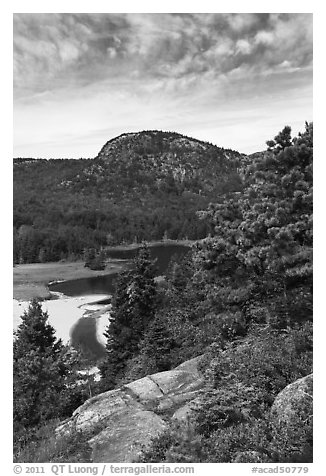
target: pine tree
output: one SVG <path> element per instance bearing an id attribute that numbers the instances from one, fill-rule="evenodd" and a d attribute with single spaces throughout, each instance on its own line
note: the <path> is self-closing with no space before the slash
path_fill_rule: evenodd
<path id="1" fill-rule="evenodd" d="M 197 258 L 199 265 L 218 276 L 220 289 L 222 294 L 231 296 L 233 288 L 248 285 L 248 293 L 237 294 L 238 306 L 241 300 L 244 307 L 252 299 L 261 303 L 268 302 L 268 314 L 279 320 L 279 325 L 288 326 L 293 320 L 310 319 L 312 314 L 311 296 L 312 292 L 312 159 L 313 155 L 312 140 L 313 129 L 311 124 L 306 123 L 305 131 L 296 138 L 291 139 L 291 130 L 287 125 L 273 140 L 267 142 L 269 148 L 267 152 L 254 156 L 251 164 L 244 167 L 242 173 L 245 187 L 243 193 L 234 195 L 211 207 L 201 215 L 209 219 L 214 227 L 214 236 L 204 242 Z"/>

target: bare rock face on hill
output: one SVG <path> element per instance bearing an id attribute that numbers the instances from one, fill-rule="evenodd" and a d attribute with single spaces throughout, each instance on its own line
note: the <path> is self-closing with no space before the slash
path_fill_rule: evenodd
<path id="1" fill-rule="evenodd" d="M 134 190 L 140 186 L 143 191 L 148 188 L 151 192 L 166 190 L 184 192 L 199 193 L 204 196 L 216 190 L 222 190 L 225 185 L 225 179 L 229 183 L 235 179 L 234 186 L 240 185 L 239 178 L 236 171 L 237 167 L 245 160 L 245 156 L 236 151 L 218 147 L 212 144 L 172 132 L 152 131 L 143 131 L 141 132 L 124 134 L 109 141 L 104 145 L 95 159 L 92 170 L 94 176 L 101 175 L 105 169 L 107 175 L 115 174 L 117 179 Z"/>
<path id="2" fill-rule="evenodd" d="M 167 427 L 162 415 L 177 418 L 189 410 L 189 403 L 196 398 L 203 385 L 203 378 L 198 369 L 199 356 L 186 362 L 172 370 L 150 375 L 130 383 L 118 389 L 106 392 L 89 399 L 73 413 L 72 417 L 57 428 L 57 433 L 65 433 L 75 430 L 90 433 L 89 443 L 92 448 L 92 462 L 131 462 L 135 460 L 140 451 L 141 447 L 149 444 L 152 437 L 156 436 Z"/>

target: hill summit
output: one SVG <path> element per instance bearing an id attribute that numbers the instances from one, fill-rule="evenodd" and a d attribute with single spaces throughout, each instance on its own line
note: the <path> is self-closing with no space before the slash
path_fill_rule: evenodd
<path id="1" fill-rule="evenodd" d="M 210 231 L 207 224 L 199 219 L 196 212 L 207 208 L 209 203 L 230 192 L 241 190 L 242 184 L 238 169 L 248 158 L 236 151 L 226 149 L 176 133 L 150 130 L 123 134 L 106 142 L 94 159 L 82 159 L 76 160 L 60 159 L 14 160 L 14 237 L 16 262 L 53 261 L 70 257 L 81 256 L 85 248 L 93 247 L 98 249 L 103 246 L 134 242 L 159 240 L 163 238 L 196 240 L 205 237 Z"/>
<path id="2" fill-rule="evenodd" d="M 175 186 L 178 193 L 188 191 L 194 193 L 203 193 L 213 190 L 217 185 L 216 178 L 221 186 L 221 178 L 226 174 L 230 174 L 239 163 L 241 156 L 239 152 L 218 147 L 208 143 L 173 132 L 166 132 L 152 130 L 133 133 L 126 133 L 108 141 L 102 148 L 95 160 L 109 167 L 110 173 L 132 180 L 127 183 L 139 184 L 146 188 L 146 184 L 159 189 Z"/>

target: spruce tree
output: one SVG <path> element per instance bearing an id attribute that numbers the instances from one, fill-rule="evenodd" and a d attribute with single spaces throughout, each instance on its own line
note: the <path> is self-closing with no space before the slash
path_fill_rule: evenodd
<path id="1" fill-rule="evenodd" d="M 149 325 L 142 343 L 142 348 L 141 352 L 142 354 L 145 373 L 149 374 L 169 370 L 171 369 L 173 362 L 173 357 L 170 353 L 176 345 L 170 330 L 168 326 L 168 322 L 165 316 L 162 314 L 156 316 L 154 320 Z"/>
<path id="2" fill-rule="evenodd" d="M 157 286 L 154 280 L 154 267 L 148 247 L 144 245 L 140 250 L 134 261 L 132 269 L 121 274 L 117 282 L 116 291 L 113 299 L 112 308 L 109 325 L 104 335 L 107 339 L 106 349 L 107 351 L 107 357 L 101 366 L 101 372 L 103 379 L 103 383 L 106 388 L 114 388 L 118 380 L 123 378 L 123 374 L 127 361 L 139 353 L 139 344 L 149 323 L 153 320 L 155 314 Z"/>
<path id="3" fill-rule="evenodd" d="M 63 371 L 58 362 L 63 347 L 61 340 L 56 340 L 54 328 L 47 322 L 48 314 L 42 310 L 41 305 L 37 300 L 33 300 L 21 318 L 22 322 L 14 334 L 13 357 L 14 411 L 14 424 L 16 429 L 33 426 L 47 419 L 58 415 L 60 407 L 60 393 L 64 388 L 64 378 Z"/>

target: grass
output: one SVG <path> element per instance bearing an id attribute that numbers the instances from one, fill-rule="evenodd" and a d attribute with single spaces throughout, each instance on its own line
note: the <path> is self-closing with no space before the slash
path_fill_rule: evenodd
<path id="1" fill-rule="evenodd" d="M 118 261 L 108 261 L 105 271 L 93 271 L 85 267 L 83 261 L 69 262 L 39 263 L 16 265 L 13 270 L 13 298 L 22 301 L 28 301 L 34 298 L 43 299 L 47 299 L 52 298 L 47 286 L 52 281 L 70 280 L 74 279 L 92 277 L 119 272 L 124 268 L 124 264 Z"/>

